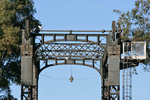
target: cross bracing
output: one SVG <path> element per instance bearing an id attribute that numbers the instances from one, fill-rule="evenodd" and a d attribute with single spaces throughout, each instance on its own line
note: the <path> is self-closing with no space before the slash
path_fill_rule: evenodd
<path id="1" fill-rule="evenodd" d="M 87 59 L 85 58 L 92 59 L 98 59 L 103 60 L 104 55 L 108 54 L 107 53 L 103 46 L 101 46 L 96 44 L 76 44 L 72 43 L 74 44 L 68 43 L 52 43 L 48 44 L 42 45 L 38 48 L 37 49 L 35 53 L 37 56 L 37 58 L 38 60 L 43 59 L 47 60 L 50 59 L 63 59 L 65 57 L 73 59 Z"/>

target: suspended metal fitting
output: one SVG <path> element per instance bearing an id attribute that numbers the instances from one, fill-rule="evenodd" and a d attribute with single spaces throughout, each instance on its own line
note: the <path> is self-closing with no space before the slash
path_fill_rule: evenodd
<path id="1" fill-rule="evenodd" d="M 70 82 L 73 82 L 74 78 L 73 79 L 72 74 L 70 78 L 69 77 Z"/>

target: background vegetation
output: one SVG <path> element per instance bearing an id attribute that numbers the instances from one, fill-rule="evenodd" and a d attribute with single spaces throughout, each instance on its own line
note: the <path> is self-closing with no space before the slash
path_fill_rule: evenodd
<path id="1" fill-rule="evenodd" d="M 31 29 L 35 27 L 39 24 L 39 21 L 34 18 L 33 15 L 35 13 L 35 9 L 33 7 L 34 2 L 30 2 L 26 0 L 1 0 L 0 3 L 0 44 L 0 100 L 8 100 L 7 98 L 9 98 L 9 100 L 12 100 L 14 99 L 12 95 L 11 94 L 10 86 L 12 83 L 19 84 L 20 84 L 20 49 L 19 47 L 21 43 L 21 29 L 25 28 L 24 22 L 25 24 L 25 19 L 30 19 L 30 27 Z"/>
<path id="2" fill-rule="evenodd" d="M 128 12 L 118 10 L 114 10 L 114 12 L 119 14 L 118 24 L 120 22 L 121 22 L 122 32 L 122 41 L 125 40 L 129 40 L 127 39 L 134 41 L 142 41 L 147 42 L 147 60 L 143 63 L 147 66 L 145 67 L 149 67 L 150 65 L 150 0 L 136 0 L 135 3 L 134 8 L 130 10 L 132 11 L 126 11 Z"/>

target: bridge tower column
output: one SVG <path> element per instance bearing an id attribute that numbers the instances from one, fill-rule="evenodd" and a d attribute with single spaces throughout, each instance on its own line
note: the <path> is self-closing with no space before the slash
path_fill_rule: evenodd
<path id="1" fill-rule="evenodd" d="M 108 35 L 107 46 L 108 58 L 107 62 L 104 62 L 102 66 L 101 67 L 102 89 L 102 100 L 120 100 L 120 63 L 121 55 L 120 57 L 121 53 L 121 40 L 120 42 L 121 31 L 117 32 L 115 30 L 115 23 L 113 20 L 112 27 L 112 32 Z"/>
<path id="2" fill-rule="evenodd" d="M 21 100 L 38 100 L 38 74 L 39 66 L 39 62 L 36 61 L 34 55 L 34 44 L 33 46 L 34 42 L 33 39 L 34 37 L 31 38 L 30 36 L 29 27 L 29 20 L 26 20 L 26 28 L 22 30 L 22 37 L 21 54 Z"/>

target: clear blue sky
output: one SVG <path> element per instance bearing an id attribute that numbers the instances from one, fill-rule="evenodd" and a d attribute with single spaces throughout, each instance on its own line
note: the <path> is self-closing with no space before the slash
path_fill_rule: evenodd
<path id="1" fill-rule="evenodd" d="M 113 9 L 117 9 L 125 11 L 127 11 L 134 7 L 134 1 L 136 0 L 34 0 L 37 12 L 35 15 L 36 18 L 40 20 L 44 27 L 43 29 L 47 29 L 51 30 L 58 29 L 65 29 L 72 30 L 77 29 L 86 30 L 84 29 L 90 30 L 111 29 L 111 26 L 112 20 L 117 20 L 118 16 L 117 14 L 113 13 Z M 75 79 L 73 83 L 69 82 L 69 79 L 71 71 L 70 72 L 71 65 L 63 66 L 55 66 L 51 68 L 48 68 L 42 72 L 39 80 L 39 100 L 101 100 L 101 80 L 99 75 L 97 71 L 93 69 L 84 66 L 80 66 L 72 65 L 73 69 L 73 75 L 74 79 Z M 140 65 L 137 69 L 139 74 L 137 75 L 133 75 L 133 87 L 132 92 L 133 100 L 149 100 L 150 78 L 149 79 L 150 73 L 144 72 L 141 66 Z M 13 85 L 12 88 L 12 93 L 20 100 L 20 86 L 17 86 Z M 42 76 L 43 75 L 45 75 L 53 77 L 54 78 L 50 78 Z M 120 82 L 122 82 L 122 79 L 120 79 Z"/>

